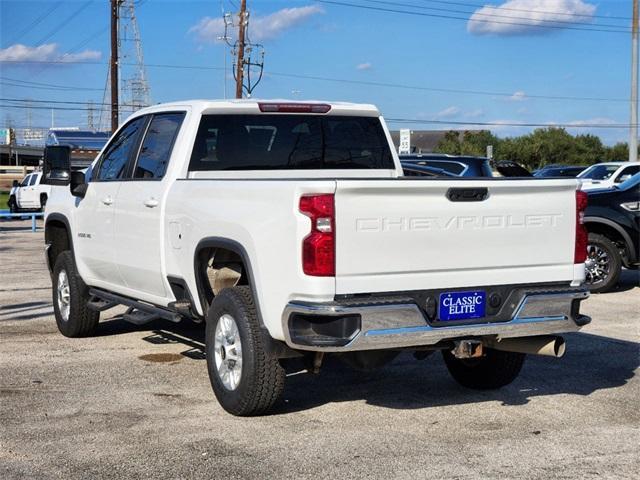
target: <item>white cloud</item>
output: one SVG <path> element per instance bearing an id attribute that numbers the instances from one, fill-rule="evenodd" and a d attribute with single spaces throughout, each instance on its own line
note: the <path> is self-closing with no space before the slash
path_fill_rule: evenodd
<path id="1" fill-rule="evenodd" d="M 526 100 L 527 97 L 525 92 L 523 91 L 515 91 L 514 94 L 507 98 L 509 99 L 509 100 L 514 102 L 518 102 Z"/>
<path id="2" fill-rule="evenodd" d="M 0 61 L 27 62 L 39 61 L 44 62 L 74 62 L 100 59 L 102 54 L 98 51 L 94 50 L 85 50 L 79 53 L 61 54 L 59 51 L 59 45 L 54 43 L 40 45 L 36 47 L 32 47 L 21 44 L 14 44 L 4 49 L 0 49 Z"/>
<path id="3" fill-rule="evenodd" d="M 582 23 L 591 21 L 597 7 L 583 0 L 509 0 L 497 6 L 486 5 L 476 10 L 470 18 L 467 24 L 467 29 L 471 34 L 516 35 L 548 32 L 558 27 L 569 26 L 573 23 Z M 551 25 L 553 29 L 547 28 Z"/>
<path id="4" fill-rule="evenodd" d="M 434 116 L 437 118 L 450 118 L 458 116 L 461 112 L 460 108 L 456 106 L 450 106 L 439 112 Z"/>
<path id="5" fill-rule="evenodd" d="M 359 70 L 369 70 L 372 68 L 372 64 L 369 62 L 364 62 L 366 63 L 361 63 L 356 66 L 356 69 Z"/>
<path id="6" fill-rule="evenodd" d="M 250 17 L 249 28 L 249 33 L 251 40 L 259 42 L 272 39 L 277 37 L 285 31 L 300 25 L 313 16 L 324 12 L 321 7 L 314 5 L 301 7 L 285 8 L 265 16 L 254 16 Z M 218 38 L 224 35 L 225 31 L 224 19 L 219 18 L 204 17 L 195 25 L 189 29 L 189 33 L 195 34 L 200 41 L 210 43 L 219 42 Z M 230 34 L 235 33 L 235 28 L 233 32 L 227 32 Z M 238 21 L 234 18 L 234 24 Z"/>
<path id="7" fill-rule="evenodd" d="M 86 50 L 81 52 L 73 54 L 65 54 L 60 57 L 60 61 L 65 62 L 73 62 L 95 60 L 99 60 L 101 57 L 101 52 L 93 50 Z"/>
<path id="8" fill-rule="evenodd" d="M 568 122 L 567 124 L 573 126 L 578 127 L 582 127 L 586 125 L 610 125 L 618 123 L 614 120 L 610 118 L 604 117 L 594 117 L 594 118 L 583 120 L 576 120 Z"/>

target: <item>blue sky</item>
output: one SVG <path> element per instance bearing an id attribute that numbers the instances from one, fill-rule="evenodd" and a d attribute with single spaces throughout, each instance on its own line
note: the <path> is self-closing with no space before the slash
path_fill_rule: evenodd
<path id="1" fill-rule="evenodd" d="M 630 74 L 630 34 L 595 30 L 629 30 L 631 0 L 443 0 L 342 0 L 348 4 L 387 9 L 398 9 L 431 15 L 458 16 L 462 20 L 403 14 L 311 1 L 249 1 L 251 38 L 265 44 L 265 77 L 255 91 L 254 97 L 340 100 L 375 103 L 386 117 L 461 122 L 473 122 L 508 123 L 629 124 L 628 102 L 614 100 L 628 98 Z M 33 126 L 47 126 L 51 123 L 50 102 L 102 102 L 107 70 L 109 9 L 107 1 L 1 1 L 0 6 L 0 97 L 4 99 L 32 99 L 31 120 Z M 214 39 L 220 34 L 221 11 L 237 11 L 238 0 L 209 1 L 140 0 L 137 13 L 153 103 L 190 98 L 222 98 L 225 47 Z M 289 74 L 462 91 L 446 92 L 388 87 L 288 77 L 279 74 Z M 8 108 L 9 100 L 1 100 L 0 124 L 8 120 L 22 128 L 28 123 L 26 108 Z M 86 111 L 56 110 L 56 125 L 86 126 Z M 595 129 L 591 127 L 570 129 L 571 133 L 588 131 L 599 134 L 605 142 L 626 141 L 628 133 L 625 129 Z M 499 125 L 490 128 L 500 136 L 517 135 L 531 128 Z M 600 97 L 608 100 L 544 99 L 529 96 Z M 210 70 L 151 66 L 160 65 L 218 67 Z M 54 104 L 60 108 L 85 108 L 75 104 Z M 412 128 L 448 128 L 432 124 Z M 502 8 L 481 10 L 483 3 Z M 233 90 L 232 81 L 227 81 L 229 94 Z M 32 63 L 42 61 L 58 61 L 54 64 Z"/>

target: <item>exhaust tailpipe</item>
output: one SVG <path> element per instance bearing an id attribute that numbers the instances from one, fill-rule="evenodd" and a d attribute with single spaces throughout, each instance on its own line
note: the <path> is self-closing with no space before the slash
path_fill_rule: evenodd
<path id="1" fill-rule="evenodd" d="M 537 336 L 514 338 L 506 338 L 499 340 L 493 340 L 485 345 L 489 348 L 502 351 L 549 356 L 559 358 L 564 355 L 566 348 L 564 339 L 562 337 L 550 335 Z"/>

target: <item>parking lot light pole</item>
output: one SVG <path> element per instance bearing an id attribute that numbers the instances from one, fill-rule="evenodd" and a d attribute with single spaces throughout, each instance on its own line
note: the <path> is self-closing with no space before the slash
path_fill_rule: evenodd
<path id="1" fill-rule="evenodd" d="M 630 131 L 629 154 L 629 161 L 637 161 L 638 157 L 638 19 L 638 0 L 633 0 L 632 31 L 632 71 L 631 102 Z"/>

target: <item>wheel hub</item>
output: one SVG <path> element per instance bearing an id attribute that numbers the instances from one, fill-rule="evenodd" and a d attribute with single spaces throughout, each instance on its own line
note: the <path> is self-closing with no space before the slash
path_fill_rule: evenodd
<path id="1" fill-rule="evenodd" d="M 230 314 L 224 314 L 219 319 L 215 330 L 214 351 L 216 371 L 224 387 L 228 390 L 233 391 L 238 387 L 242 373 L 242 346 L 239 331 L 235 320 Z"/>
<path id="2" fill-rule="evenodd" d="M 586 279 L 589 284 L 595 284 L 605 281 L 610 273 L 610 264 L 611 260 L 608 252 L 597 245 L 589 244 L 587 248 L 587 258 L 585 261 Z"/>
<path id="3" fill-rule="evenodd" d="M 58 275 L 57 290 L 57 298 L 58 308 L 60 313 L 61 319 L 65 322 L 69 320 L 70 312 L 70 291 L 69 280 L 65 270 L 61 270 Z"/>

